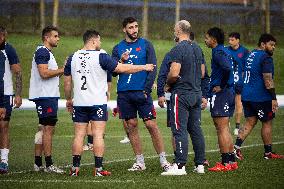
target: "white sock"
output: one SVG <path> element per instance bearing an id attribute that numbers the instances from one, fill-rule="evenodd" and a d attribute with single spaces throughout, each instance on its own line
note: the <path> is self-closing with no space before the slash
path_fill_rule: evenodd
<path id="1" fill-rule="evenodd" d="M 1 150 L 1 162 L 8 163 L 8 159 L 9 149 L 3 148 L 5 149 L 1 149 L 0 152 Z"/>
<path id="2" fill-rule="evenodd" d="M 136 163 L 139 163 L 144 164 L 144 158 L 143 154 L 139 155 L 136 155 Z"/>
<path id="3" fill-rule="evenodd" d="M 161 152 L 159 155 L 161 165 L 162 164 L 163 164 L 167 162 L 166 156 L 165 152 Z"/>

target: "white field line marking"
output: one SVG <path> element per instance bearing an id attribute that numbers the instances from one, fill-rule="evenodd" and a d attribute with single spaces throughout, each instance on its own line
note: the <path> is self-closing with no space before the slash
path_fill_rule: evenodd
<path id="1" fill-rule="evenodd" d="M 106 161 L 105 160 L 104 164 L 116 163 L 121 162 L 132 161 L 136 159 L 134 158 L 128 158 L 126 159 L 122 159 Z M 9 172 L 8 175 L 15 174 L 21 174 L 31 172 L 34 170 L 23 170 L 25 171 L 21 171 Z M 240 148 L 251 148 L 261 146 L 264 144 L 254 144 L 250 145 L 243 146 Z M 151 159 L 156 158 L 159 156 L 157 155 L 152 155 L 154 156 L 149 156 L 143 157 L 146 159 Z M 211 150 L 207 150 L 206 153 L 210 153 L 217 152 L 220 150 L 218 149 L 213 149 Z M 272 143 L 273 145 L 284 144 L 284 141 L 278 141 L 280 142 L 276 142 Z M 94 163 L 83 163 L 85 164 L 81 164 L 81 166 L 85 166 L 94 165 Z M 67 165 L 63 166 L 58 166 L 61 168 L 67 168 L 73 166 L 71 165 Z M 194 154 L 194 152 L 189 152 L 188 155 Z M 173 154 L 168 154 L 165 156 L 173 156 Z"/>
<path id="2" fill-rule="evenodd" d="M 0 182 L 4 182 L 21 183 L 30 183 L 28 182 L 35 183 L 101 183 L 105 182 L 110 183 L 135 183 L 134 180 L 117 180 L 119 179 L 112 180 L 106 179 L 108 180 L 56 180 L 52 179 L 54 180 L 35 179 L 30 180 L 28 179 L 24 180 L 14 179 L 1 180 L 0 178 Z"/>

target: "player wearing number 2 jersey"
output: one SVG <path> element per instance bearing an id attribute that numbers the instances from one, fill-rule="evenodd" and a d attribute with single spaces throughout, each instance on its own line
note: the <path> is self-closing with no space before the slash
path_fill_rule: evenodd
<path id="1" fill-rule="evenodd" d="M 103 50 L 100 49 L 100 34 L 94 30 L 88 30 L 83 34 L 84 47 L 76 52 L 68 58 L 64 71 L 64 88 L 66 100 L 67 100 L 66 104 L 68 111 L 73 113 L 72 118 L 74 123 L 75 135 L 72 148 L 73 158 L 73 166 L 70 171 L 70 176 L 78 176 L 82 151 L 83 149 L 83 141 L 86 134 L 86 128 L 89 122 L 91 122 L 93 141 L 93 148 L 95 164 L 94 172 L 94 176 L 107 176 L 111 173 L 103 169 L 102 165 L 104 152 L 104 134 L 107 118 L 107 93 L 108 89 L 107 82 L 107 71 L 119 73 L 133 73 L 141 71 L 152 71 L 155 67 L 152 65 L 138 65 L 122 64 L 115 61 Z M 128 52 L 121 55 L 123 61 L 128 58 Z M 72 82 L 73 84 L 73 101 L 72 98 Z"/>
<path id="2" fill-rule="evenodd" d="M 278 105 L 275 92 L 274 77 L 274 66 L 272 56 L 275 48 L 276 40 L 272 35 L 268 34 L 263 34 L 259 39 L 258 45 L 258 49 L 253 50 L 249 55 L 246 61 L 245 65 L 244 82 L 242 94 L 242 101 L 244 109 L 244 113 L 246 120 L 243 128 L 239 132 L 235 145 L 235 154 L 238 159 L 243 159 L 240 149 L 243 142 L 252 130 L 257 123 L 258 119 L 262 122 L 262 126 L 261 133 L 264 145 L 264 159 L 275 159 L 284 158 L 284 156 L 276 154 L 272 152 L 272 121 L 278 108 Z"/>
<path id="3" fill-rule="evenodd" d="M 139 114 L 140 118 L 142 118 L 151 136 L 155 150 L 160 157 L 160 163 L 164 170 L 168 168 L 169 164 L 165 156 L 163 140 L 155 119 L 156 115 L 153 105 L 153 102 L 151 96 L 151 91 L 156 75 L 156 67 L 154 72 L 149 73 L 145 72 L 141 72 L 134 74 L 119 74 L 117 89 L 118 96 L 117 101 L 120 112 L 120 118 L 125 120 L 127 123 L 127 128 L 130 141 L 136 157 L 136 161 L 130 169 L 127 170 L 132 171 L 146 170 L 140 139 L 138 132 L 138 128 L 137 111 Z M 125 34 L 125 39 L 115 46 L 112 55 L 118 62 L 122 53 L 129 52 L 129 59 L 125 64 L 144 65 L 147 63 L 152 63 L 156 65 L 156 58 L 154 49 L 151 43 L 145 39 L 138 37 L 138 24 L 136 18 L 129 17 L 124 19 L 123 24 L 123 31 Z"/>

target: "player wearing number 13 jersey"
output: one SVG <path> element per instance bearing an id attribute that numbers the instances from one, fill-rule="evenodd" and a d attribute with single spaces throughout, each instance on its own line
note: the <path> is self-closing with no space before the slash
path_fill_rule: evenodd
<path id="1" fill-rule="evenodd" d="M 153 102 L 151 96 L 151 91 L 156 75 L 156 67 L 154 72 L 149 73 L 145 72 L 141 72 L 133 74 L 119 74 L 117 86 L 117 92 L 118 94 L 117 101 L 120 112 L 120 118 L 125 120 L 127 123 L 127 129 L 129 132 L 129 138 L 134 152 L 136 156 L 136 161 L 130 169 L 127 170 L 132 171 L 146 170 L 141 144 L 138 132 L 138 127 L 137 112 L 144 122 L 146 127 L 151 135 L 154 147 L 157 153 L 160 157 L 161 166 L 166 169 L 170 166 L 165 157 L 164 146 L 161 134 L 157 126 L 156 119 L 156 114 L 153 106 Z M 123 30 L 126 38 L 113 48 L 112 56 L 118 61 L 122 53 L 129 52 L 129 58 L 126 64 L 143 65 L 150 63 L 156 64 L 156 57 L 154 49 L 151 43 L 145 39 L 138 37 L 138 24 L 136 19 L 132 17 L 128 17 L 122 22 Z"/>
<path id="2" fill-rule="evenodd" d="M 243 159 L 240 149 L 243 142 L 252 130 L 257 123 L 258 119 L 262 122 L 262 126 L 261 133 L 264 145 L 264 159 L 275 159 L 284 158 L 284 156 L 276 154 L 272 152 L 272 120 L 275 116 L 275 112 L 277 111 L 278 107 L 275 90 L 274 79 L 274 66 L 272 56 L 275 48 L 276 40 L 272 35 L 268 34 L 262 34 L 259 40 L 258 45 L 258 49 L 253 50 L 250 54 L 246 61 L 245 65 L 244 82 L 242 94 L 242 101 L 244 109 L 244 113 L 246 120 L 243 129 L 240 130 L 235 144 L 235 153 L 237 158 Z"/>

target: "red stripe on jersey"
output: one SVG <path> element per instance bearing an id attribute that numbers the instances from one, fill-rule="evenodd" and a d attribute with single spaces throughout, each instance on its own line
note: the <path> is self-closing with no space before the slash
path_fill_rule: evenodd
<path id="1" fill-rule="evenodd" d="M 175 125 L 177 130 L 181 129 L 180 128 L 180 126 L 178 114 L 178 96 L 179 95 L 175 94 Z"/>

